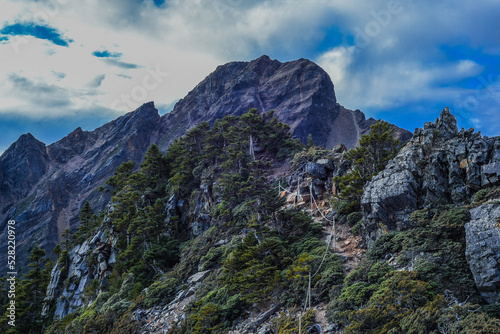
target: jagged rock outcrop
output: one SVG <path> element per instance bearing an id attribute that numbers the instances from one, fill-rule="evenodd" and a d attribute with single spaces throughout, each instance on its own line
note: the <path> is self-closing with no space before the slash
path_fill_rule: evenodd
<path id="1" fill-rule="evenodd" d="M 133 319 L 137 322 L 141 324 L 139 333 L 141 334 L 160 333 L 158 332 L 166 333 L 171 327 L 179 324 L 185 318 L 186 314 L 185 312 L 190 303 L 196 300 L 195 293 L 201 288 L 203 281 L 211 274 L 211 269 L 193 274 L 193 275 L 188 278 L 183 287 L 179 286 L 177 289 L 177 293 L 173 301 L 164 306 L 157 306 L 149 309 L 139 308 L 133 312 Z"/>
<path id="2" fill-rule="evenodd" d="M 467 205 L 471 203 L 474 195 L 478 190 L 500 185 L 500 172 L 498 168 L 500 151 L 500 137 L 490 138 L 481 136 L 481 132 L 475 133 L 473 129 L 458 131 L 455 119 L 446 107 L 434 123 L 425 123 L 424 129 L 416 129 L 413 137 L 384 170 L 365 186 L 364 193 L 361 200 L 366 240 L 369 248 L 380 235 L 392 230 L 405 230 L 413 227 L 408 216 L 417 209 L 431 208 L 441 204 Z M 466 256 L 477 287 L 483 297 L 490 303 L 500 302 L 500 229 L 499 224 L 500 206 L 496 203 L 482 205 L 471 210 L 471 221 L 465 225 L 466 239 Z"/>
<path id="3" fill-rule="evenodd" d="M 466 237 L 466 256 L 477 287 L 483 298 L 489 303 L 496 303 L 500 302 L 500 224 L 499 220 L 500 214 L 500 204 L 485 204 L 471 210 L 471 221 L 465 225 Z"/>
<path id="4" fill-rule="evenodd" d="M 17 260 L 21 272 L 26 270 L 25 261 L 32 245 L 38 244 L 49 253 L 58 242 L 61 234 L 67 227 L 74 229 L 78 224 L 77 215 L 85 202 L 89 199 L 94 210 L 102 210 L 109 201 L 109 196 L 96 191 L 123 161 L 133 160 L 138 166 L 151 143 L 156 142 L 164 152 L 173 140 L 185 134 L 188 129 L 204 121 L 212 123 L 218 118 L 228 115 L 241 115 L 252 107 L 264 112 L 274 109 L 279 120 L 289 124 L 293 133 L 304 141 L 310 132 L 316 143 L 330 148 L 341 142 L 349 148 L 356 144 L 361 134 L 367 133 L 374 119 L 366 119 L 362 111 L 345 109 L 337 103 L 332 82 L 325 71 L 311 61 L 304 59 L 283 63 L 264 56 L 250 62 L 233 62 L 220 66 L 185 97 L 177 103 L 171 112 L 161 117 L 152 102 L 145 104 L 133 112 L 127 114 L 92 131 L 77 129 L 61 140 L 48 146 L 38 141 L 31 135 L 24 135 L 0 157 L 0 237 L 5 236 L 7 220 L 14 218 L 17 222 L 18 249 Z M 194 233 L 204 230 L 209 223 L 203 215 L 189 220 L 198 224 Z M 398 135 L 403 141 L 411 135 L 407 130 L 398 129 Z M 0 246 L 0 261 L 5 261 L 6 243 Z"/>
<path id="5" fill-rule="evenodd" d="M 85 297 L 85 289 L 95 278 L 99 283 L 103 290 L 107 288 L 107 279 L 116 260 L 116 256 L 114 248 L 114 243 L 112 239 L 106 238 L 103 230 L 99 230 L 96 234 L 81 244 L 74 247 L 69 251 L 68 257 L 65 264 L 58 261 L 52 270 L 43 309 L 43 315 L 48 314 L 52 306 L 55 305 L 54 318 L 62 318 L 68 314 L 73 312 L 84 305 Z"/>
<path id="6" fill-rule="evenodd" d="M 319 199 L 326 193 L 332 193 L 336 194 L 338 191 L 337 186 L 333 184 L 332 180 L 334 176 L 342 176 L 350 169 L 350 162 L 344 157 L 343 153 L 347 150 L 344 145 L 340 144 L 330 150 L 326 151 L 322 158 L 315 158 L 312 156 L 303 156 L 297 163 L 293 170 L 288 172 L 284 179 L 288 187 L 282 195 L 283 197 L 288 193 L 286 203 L 291 206 L 304 206 L 309 203 Z"/>
<path id="7" fill-rule="evenodd" d="M 455 118 L 446 107 L 434 123 L 429 122 L 425 124 L 423 129 L 416 129 L 414 135 L 393 160 L 389 162 L 385 169 L 370 182 L 365 187 L 361 202 L 367 241 L 369 246 L 385 231 L 406 229 L 410 227 L 408 219 L 410 213 L 418 209 L 447 203 L 464 204 L 469 203 L 476 192 L 483 187 L 498 184 L 499 171 L 495 168 L 499 154 L 498 145 L 500 138 L 483 137 L 480 132 L 474 134 L 474 129 L 458 131 Z"/>

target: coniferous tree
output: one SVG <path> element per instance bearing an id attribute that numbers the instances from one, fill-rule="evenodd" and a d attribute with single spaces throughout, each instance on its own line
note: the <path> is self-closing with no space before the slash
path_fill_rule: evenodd
<path id="1" fill-rule="evenodd" d="M 80 224 L 77 229 L 76 233 L 72 237 L 72 245 L 79 244 L 89 237 L 98 223 L 98 217 L 94 213 L 89 201 L 86 202 L 80 212 L 79 217 Z"/>
<path id="2" fill-rule="evenodd" d="M 394 138 L 395 127 L 386 121 L 377 121 L 371 128 L 370 134 L 362 135 L 358 146 L 346 152 L 346 158 L 352 162 L 351 171 L 341 177 L 337 177 L 333 180 L 338 183 L 341 197 L 350 201 L 349 211 L 355 211 L 359 210 L 359 205 L 363 190 L 364 185 L 377 174 L 384 169 L 390 159 L 391 159 L 397 154 L 400 143 L 400 141 Z"/>
<path id="3" fill-rule="evenodd" d="M 152 144 L 149 148 L 145 156 L 144 161 L 141 165 L 141 169 L 140 171 L 145 177 L 145 184 L 142 186 L 145 188 L 149 188 L 157 192 L 162 190 L 162 187 L 165 186 L 165 182 L 158 182 L 161 180 L 165 180 L 167 176 L 167 163 L 165 157 L 161 152 L 156 144 Z"/>
<path id="4" fill-rule="evenodd" d="M 31 270 L 21 279 L 18 278 L 16 286 L 16 313 L 15 328 L 7 325 L 8 318 L 6 312 L 0 319 L 0 327 L 4 333 L 21 333 L 34 334 L 43 333 L 45 325 L 44 320 L 41 315 L 43 306 L 43 301 L 50 278 L 50 270 L 51 264 L 49 259 L 45 255 L 45 251 L 36 245 L 27 259 L 31 262 L 27 265 Z"/>
<path id="5" fill-rule="evenodd" d="M 134 166 L 134 161 L 129 161 L 121 164 L 115 171 L 113 176 L 106 181 L 106 184 L 112 188 L 112 194 L 114 195 L 124 187 L 129 176 L 132 174 Z"/>
<path id="6" fill-rule="evenodd" d="M 306 147 L 307 149 L 311 148 L 315 146 L 314 139 L 313 141 L 312 135 L 310 132 L 307 138 L 307 142 Z"/>

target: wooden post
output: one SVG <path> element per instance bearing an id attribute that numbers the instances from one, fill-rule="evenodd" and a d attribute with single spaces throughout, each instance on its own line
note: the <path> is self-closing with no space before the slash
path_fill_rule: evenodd
<path id="1" fill-rule="evenodd" d="M 311 273 L 309 273 L 309 277 L 308 292 L 308 297 L 309 305 L 308 309 L 312 308 L 311 307 Z"/>

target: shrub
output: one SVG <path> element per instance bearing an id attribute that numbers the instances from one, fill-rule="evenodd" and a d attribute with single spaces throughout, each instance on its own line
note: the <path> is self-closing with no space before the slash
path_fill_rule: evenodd
<path id="1" fill-rule="evenodd" d="M 347 224 L 351 227 L 352 227 L 362 219 L 362 215 L 361 212 L 354 212 L 347 215 Z"/>
<path id="2" fill-rule="evenodd" d="M 338 214 L 342 216 L 346 216 L 350 214 L 354 210 L 356 209 L 358 204 L 355 202 L 345 199 L 346 200 L 342 200 L 336 199 L 338 200 L 333 200 L 331 203 L 332 208 L 337 211 Z"/>
<path id="3" fill-rule="evenodd" d="M 243 313 L 244 308 L 244 304 L 241 298 L 241 294 L 231 295 L 227 285 L 220 288 L 210 291 L 207 295 L 194 303 L 193 311 L 189 318 L 190 321 L 194 329 L 193 333 L 215 333 L 222 332 L 226 328 L 237 318 Z"/>
<path id="4" fill-rule="evenodd" d="M 276 318 L 272 320 L 271 328 L 275 333 L 280 334 L 293 334 L 299 332 L 299 317 L 301 316 L 300 322 L 301 328 L 303 333 L 308 333 L 315 322 L 316 315 L 313 309 L 308 310 L 302 314 L 297 314 L 295 307 L 290 310 L 281 312 Z"/>
<path id="5" fill-rule="evenodd" d="M 162 305 L 167 304 L 174 299 L 177 287 L 179 283 L 178 279 L 172 277 L 157 281 L 151 285 L 148 289 L 145 297 L 144 302 L 145 307 L 151 307 L 155 305 Z"/>
<path id="6" fill-rule="evenodd" d="M 419 280 L 417 272 L 398 271 L 387 274 L 385 279 L 371 297 L 367 306 L 358 310 L 353 311 L 349 316 L 350 324 L 345 328 L 345 333 L 366 333 L 370 332 L 387 333 L 392 329 L 396 332 L 402 332 L 399 326 L 399 322 L 413 310 L 425 305 L 432 297 L 429 284 Z"/>
<path id="7" fill-rule="evenodd" d="M 482 201 L 486 196 L 490 190 L 489 188 L 485 188 L 487 189 L 482 189 L 475 193 L 473 200 L 473 203 L 478 203 Z"/>
<path id="8" fill-rule="evenodd" d="M 360 235 L 363 229 L 363 222 L 364 221 L 360 220 L 352 227 L 351 232 L 355 235 Z"/>
<path id="9" fill-rule="evenodd" d="M 487 315 L 488 314 L 482 313 L 470 313 L 463 321 L 462 325 L 464 330 L 462 331 L 465 333 L 476 334 L 485 333 L 489 333 L 493 334 L 496 333 L 500 333 L 500 319 L 492 318 Z"/>

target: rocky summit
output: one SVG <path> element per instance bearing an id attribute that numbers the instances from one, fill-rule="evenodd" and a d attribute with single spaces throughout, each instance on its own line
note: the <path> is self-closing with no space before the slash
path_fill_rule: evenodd
<path id="1" fill-rule="evenodd" d="M 210 124 L 226 115 L 241 115 L 250 109 L 255 108 L 260 112 L 274 110 L 279 120 L 289 125 L 294 136 L 305 142 L 310 133 L 316 144 L 330 148 L 342 143 L 348 148 L 354 147 L 362 134 L 368 133 L 370 126 L 376 122 L 373 118 L 367 119 L 360 110 L 348 110 L 337 103 L 333 84 L 327 73 L 316 64 L 306 59 L 282 63 L 267 56 L 263 56 L 250 62 L 233 62 L 220 66 L 177 103 L 171 112 L 163 117 L 161 130 L 162 136 L 159 140 L 163 147 L 185 133 L 187 129 L 206 121 Z M 398 128 L 397 137 L 405 141 L 411 136 L 410 132 Z"/>
<path id="2" fill-rule="evenodd" d="M 368 234 L 369 245 L 385 231 L 410 228 L 408 218 L 413 211 L 434 206 L 438 203 L 466 204 L 472 202 L 472 197 L 479 189 L 499 185 L 500 168 L 499 164 L 500 150 L 500 137 L 489 138 L 472 129 L 459 131 L 455 118 L 446 107 L 435 122 L 426 122 L 423 129 L 417 127 L 413 136 L 394 159 L 389 163 L 383 172 L 376 176 L 365 188 L 361 202 L 365 218 L 364 224 Z"/>
<path id="3" fill-rule="evenodd" d="M 361 135 L 369 132 L 370 125 L 375 123 L 374 119 L 367 119 L 360 110 L 348 110 L 337 103 L 333 85 L 327 73 L 313 62 L 305 59 L 283 63 L 264 56 L 249 62 L 233 62 L 220 66 L 175 105 L 172 111 L 161 117 L 151 101 L 138 109 L 92 131 L 77 129 L 64 138 L 48 146 L 35 139 L 31 134 L 21 136 L 0 158 L 0 234 L 5 237 L 7 220 L 14 219 L 18 222 L 20 244 L 18 258 L 20 265 L 24 262 L 31 245 L 38 244 L 49 252 L 59 240 L 65 228 L 76 229 L 78 212 L 87 199 L 96 209 L 103 209 L 110 197 L 96 191 L 121 163 L 130 160 L 138 167 L 150 143 L 157 143 L 164 152 L 173 141 L 201 122 L 211 123 L 226 115 L 241 115 L 253 107 L 264 113 L 273 109 L 279 120 L 288 124 L 294 136 L 305 142 L 310 133 L 316 144 L 331 148 L 341 142 L 349 148 L 356 145 Z M 412 135 L 409 131 L 397 129 L 397 137 L 404 141 Z M 0 246 L 0 262 L 5 260 L 6 244 Z"/>

